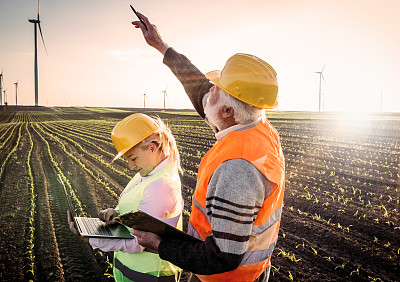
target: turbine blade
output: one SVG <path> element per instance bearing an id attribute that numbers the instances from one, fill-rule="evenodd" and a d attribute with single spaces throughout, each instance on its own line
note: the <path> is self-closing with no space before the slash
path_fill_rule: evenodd
<path id="1" fill-rule="evenodd" d="M 40 33 L 42 40 L 46 53 L 46 55 L 48 55 L 46 46 L 44 40 L 41 28 L 40 22 L 39 21 L 38 25 Z"/>
<path id="2" fill-rule="evenodd" d="M 39 0 L 38 1 L 38 21 L 39 19 L 40 8 L 39 10 L 40 6 Z"/>
<path id="3" fill-rule="evenodd" d="M 326 62 L 325 62 L 323 67 L 321 71 L 321 73 L 322 73 L 326 65 Z"/>
<path id="4" fill-rule="evenodd" d="M 324 82 L 326 82 L 322 73 L 321 72 L 321 76 Z"/>

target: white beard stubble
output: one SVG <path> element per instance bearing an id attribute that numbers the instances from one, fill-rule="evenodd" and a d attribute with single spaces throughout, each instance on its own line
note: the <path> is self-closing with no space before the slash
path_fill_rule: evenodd
<path id="1" fill-rule="evenodd" d="M 204 109 L 204 112 L 206 116 L 206 122 L 213 128 L 214 132 L 217 132 L 219 127 L 220 129 L 221 127 L 221 120 L 218 114 L 220 107 L 220 103 L 221 99 L 219 99 L 217 103 L 211 106 L 209 103 L 209 97 L 210 93 L 207 93 L 206 96 L 206 101 Z"/>

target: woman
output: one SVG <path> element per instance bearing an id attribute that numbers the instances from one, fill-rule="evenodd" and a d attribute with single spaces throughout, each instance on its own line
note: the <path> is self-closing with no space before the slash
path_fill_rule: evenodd
<path id="1" fill-rule="evenodd" d="M 130 169 L 137 172 L 120 196 L 118 205 L 115 209 L 109 208 L 99 213 L 99 218 L 109 224 L 114 223 L 113 218 L 119 214 L 133 210 L 140 209 L 177 228 L 182 229 L 182 214 L 183 202 L 181 194 L 181 185 L 178 172 L 181 171 L 179 153 L 174 139 L 169 129 L 159 118 L 154 119 L 144 114 L 132 114 L 116 124 L 111 134 L 112 141 L 118 152 L 115 160 L 123 155 L 128 159 Z M 158 276 L 163 281 L 175 281 L 179 280 L 181 270 L 172 264 L 159 258 L 158 254 L 146 251 L 143 247 L 138 244 L 136 237 L 129 239 L 119 239 L 87 238 L 81 237 L 84 241 L 89 243 L 94 249 L 98 248 L 105 252 L 114 251 L 114 277 L 116 281 L 158 281 Z M 71 229 L 74 233 L 73 226 L 70 222 Z"/>

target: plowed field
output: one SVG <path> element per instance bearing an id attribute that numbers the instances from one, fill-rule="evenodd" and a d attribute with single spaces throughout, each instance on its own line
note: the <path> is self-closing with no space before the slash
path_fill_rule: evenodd
<path id="1" fill-rule="evenodd" d="M 286 161 L 286 186 L 280 234 L 273 256 L 270 281 L 398 281 L 400 270 L 400 115 L 385 114 L 348 119 L 337 114 L 285 113 L 273 113 L 268 115 L 271 122 L 279 132 Z M 67 204 L 57 174 L 61 175 L 74 199 L 74 204 L 78 214 L 96 216 L 99 210 L 116 205 L 119 195 L 132 176 L 124 159 L 111 163 L 115 153 L 109 134 L 117 121 L 141 109 L 12 107 L 0 108 L 0 281 L 112 281 L 112 253 L 95 252 L 70 232 L 66 217 Z M 181 156 L 184 173 L 181 177 L 185 202 L 184 220 L 186 225 L 191 210 L 190 205 L 200 159 L 215 141 L 213 133 L 193 111 L 147 111 L 151 114 L 156 114 L 169 124 L 176 139 Z M 186 272 L 181 280 L 186 281 Z"/>

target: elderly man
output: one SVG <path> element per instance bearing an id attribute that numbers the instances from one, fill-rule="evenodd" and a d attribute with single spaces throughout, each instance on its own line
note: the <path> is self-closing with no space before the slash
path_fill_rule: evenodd
<path id="1" fill-rule="evenodd" d="M 159 51 L 164 55 L 164 62 L 181 82 L 194 107 L 202 118 L 213 128 L 217 141 L 202 159 L 199 168 L 196 189 L 193 196 L 192 209 L 188 230 L 190 234 L 202 240 L 201 242 L 179 242 L 162 239 L 151 233 L 134 230 L 132 232 L 143 246 L 158 251 L 161 258 L 195 274 L 190 281 L 268 281 L 271 255 L 277 241 L 281 215 L 284 189 L 284 159 L 278 134 L 271 124 L 265 119 L 265 109 L 275 107 L 278 88 L 276 73 L 270 65 L 255 56 L 244 54 L 236 54 L 228 59 L 222 71 L 213 71 L 204 75 L 183 55 L 178 53 L 163 41 L 156 28 L 143 14 L 138 15 L 148 28 L 146 29 L 142 22 L 136 21 L 132 23 L 136 28 L 140 28 L 147 43 Z"/>

